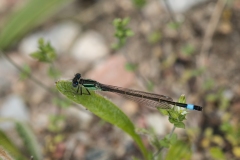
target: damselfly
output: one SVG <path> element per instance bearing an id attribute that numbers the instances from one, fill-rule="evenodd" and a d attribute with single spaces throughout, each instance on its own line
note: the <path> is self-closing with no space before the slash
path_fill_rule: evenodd
<path id="1" fill-rule="evenodd" d="M 84 94 L 83 92 L 82 87 L 86 88 L 87 93 L 84 93 L 91 96 L 89 90 L 100 91 L 106 91 L 116 93 L 132 99 L 137 101 L 138 102 L 147 104 L 150 106 L 163 109 L 170 109 L 172 104 L 173 105 L 185 108 L 192 110 L 202 111 L 202 107 L 197 105 L 181 103 L 172 101 L 172 98 L 162 95 L 140 91 L 129 89 L 114 86 L 108 85 L 106 85 L 90 79 L 85 79 L 81 78 L 81 74 L 78 73 L 74 75 L 76 76 L 72 79 L 72 86 L 76 88 L 77 88 L 77 93 L 80 93 L 80 95 Z"/>

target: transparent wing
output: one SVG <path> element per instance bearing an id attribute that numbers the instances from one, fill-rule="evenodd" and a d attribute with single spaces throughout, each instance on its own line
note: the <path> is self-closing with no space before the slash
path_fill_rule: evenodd
<path id="1" fill-rule="evenodd" d="M 119 87 L 102 84 L 100 84 L 100 87 L 104 90 L 102 91 L 107 91 L 116 93 L 120 95 L 133 100 L 137 102 L 145 104 L 152 107 L 156 107 L 164 109 L 170 109 L 171 107 L 171 105 L 165 101 L 167 101 L 172 102 L 173 100 L 172 98 L 162 95 L 140 91 L 123 88 Z M 155 100 L 151 100 L 151 98 L 157 99 Z"/>
<path id="2" fill-rule="evenodd" d="M 170 109 L 171 107 L 171 105 L 167 103 L 162 101 L 163 102 L 159 102 L 143 98 L 141 98 L 133 96 L 125 95 L 121 94 L 121 96 L 122 96 L 135 101 L 138 103 L 143 104 L 150 107 L 165 109 Z"/>

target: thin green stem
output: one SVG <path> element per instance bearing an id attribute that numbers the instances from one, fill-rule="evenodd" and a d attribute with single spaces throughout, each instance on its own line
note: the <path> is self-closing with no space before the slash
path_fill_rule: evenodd
<path id="1" fill-rule="evenodd" d="M 162 147 L 154 154 L 153 159 L 157 157 L 164 148 L 165 147 Z M 169 141 L 172 136 L 176 128 L 174 125 L 170 133 L 169 139 Z"/>

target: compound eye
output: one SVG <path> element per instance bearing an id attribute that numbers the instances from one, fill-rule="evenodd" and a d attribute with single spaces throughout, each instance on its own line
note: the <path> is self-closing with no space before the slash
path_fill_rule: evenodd
<path id="1" fill-rule="evenodd" d="M 79 73 L 78 73 L 74 76 L 78 79 L 82 78 L 81 77 L 81 74 Z"/>
<path id="2" fill-rule="evenodd" d="M 78 86 L 78 82 L 73 82 L 72 85 L 73 87 L 77 87 Z"/>

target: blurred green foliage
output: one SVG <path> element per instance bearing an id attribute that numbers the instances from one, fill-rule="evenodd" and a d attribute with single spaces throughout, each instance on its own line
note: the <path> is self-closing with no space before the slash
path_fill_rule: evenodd
<path id="1" fill-rule="evenodd" d="M 180 22 L 169 22 L 167 25 L 168 27 L 174 30 L 176 30 L 180 28 L 181 24 Z"/>
<path id="2" fill-rule="evenodd" d="M 185 124 L 182 122 L 187 119 L 186 118 L 187 113 L 186 109 L 184 109 L 176 106 L 171 109 L 166 110 L 164 109 L 159 109 L 161 108 L 157 109 L 164 115 L 169 116 L 169 122 L 173 124 L 174 124 L 175 127 L 180 128 L 185 128 Z M 183 95 L 179 98 L 179 102 L 182 103 L 186 103 L 186 99 L 184 95 Z"/>
<path id="3" fill-rule="evenodd" d="M 37 142 L 37 138 L 36 138 L 34 133 L 33 133 L 32 129 L 30 129 L 28 125 L 24 123 L 18 122 L 16 122 L 15 125 L 16 125 L 15 127 L 19 135 L 23 141 L 24 143 L 25 148 L 26 148 L 29 153 L 29 155 L 31 155 L 33 156 L 35 160 L 42 160 L 42 154 L 41 152 L 39 143 Z"/>
<path id="4" fill-rule="evenodd" d="M 133 4 L 138 8 L 142 8 L 143 7 L 146 5 L 146 0 L 132 0 Z"/>
<path id="5" fill-rule="evenodd" d="M 134 64 L 128 63 L 125 64 L 125 69 L 128 71 L 135 71 L 136 70 L 138 66 Z"/>
<path id="6" fill-rule="evenodd" d="M 117 38 L 118 42 L 112 45 L 113 49 L 119 49 L 125 45 L 127 38 L 134 35 L 134 33 L 131 29 L 127 28 L 128 23 L 130 22 L 130 18 L 123 18 L 125 19 L 116 18 L 115 20 L 114 18 L 113 25 L 114 25 L 116 30 L 115 33 L 115 37 Z"/>
<path id="7" fill-rule="evenodd" d="M 48 129 L 50 132 L 57 133 L 61 131 L 62 131 L 63 127 L 62 123 L 63 124 L 64 124 L 63 122 L 65 121 L 65 117 L 60 115 L 53 115 L 49 117 L 50 122 L 48 126 Z"/>
<path id="8" fill-rule="evenodd" d="M 192 152 L 189 144 L 184 141 L 177 141 L 172 145 L 171 146 L 165 158 L 165 160 L 190 160 L 192 156 Z"/>
<path id="9" fill-rule="evenodd" d="M 195 47 L 192 45 L 188 43 L 189 44 L 184 45 L 181 49 L 181 50 L 184 55 L 189 56 L 193 55 L 195 51 Z"/>
<path id="10" fill-rule="evenodd" d="M 11 45 L 19 41 L 24 35 L 30 31 L 35 27 L 40 24 L 44 21 L 48 19 L 54 14 L 62 7 L 68 3 L 69 3 L 73 0 L 50 0 L 52 1 L 46 0 L 31 0 L 19 10 L 15 12 L 11 15 L 0 29 L 0 50 L 4 50 L 8 49 Z"/>
<path id="11" fill-rule="evenodd" d="M 44 43 L 44 39 L 40 38 L 38 42 L 38 45 L 39 51 L 33 52 L 35 53 L 30 54 L 30 56 L 42 62 L 52 63 L 56 58 L 57 56 L 55 50 L 51 45 L 49 42 Z"/>
<path id="12" fill-rule="evenodd" d="M 22 72 L 20 74 L 20 78 L 21 80 L 25 80 L 25 79 L 29 78 L 30 72 L 31 74 L 31 69 L 29 65 L 25 64 L 22 66 Z"/>
<path id="13" fill-rule="evenodd" d="M 162 37 L 162 33 L 159 31 L 154 31 L 156 32 L 152 32 L 148 37 L 148 41 L 152 44 L 154 44 L 161 41 Z"/>
<path id="14" fill-rule="evenodd" d="M 26 160 L 27 158 L 23 156 L 19 149 L 18 149 L 15 145 L 4 132 L 0 130 L 0 147 L 1 147 L 5 150 L 13 157 L 17 160 Z M 1 158 L 1 154 L 0 156 Z"/>

